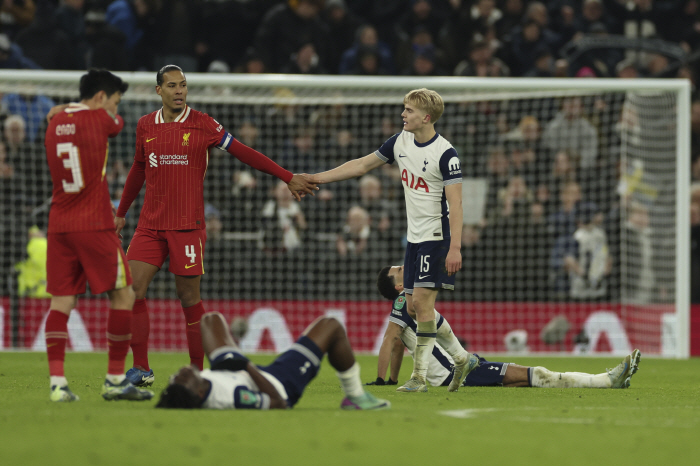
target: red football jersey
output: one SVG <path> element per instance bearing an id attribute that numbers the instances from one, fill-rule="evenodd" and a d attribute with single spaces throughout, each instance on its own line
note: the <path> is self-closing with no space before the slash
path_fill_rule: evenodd
<path id="1" fill-rule="evenodd" d="M 205 228 L 204 213 L 203 185 L 208 163 L 208 151 L 210 147 L 219 145 L 224 137 L 230 137 L 219 123 L 207 114 L 186 107 L 173 123 L 164 122 L 161 109 L 139 119 L 137 127 L 135 160 L 145 163 L 146 190 L 144 204 L 139 217 L 139 227 L 156 230 L 185 230 Z"/>
<path id="2" fill-rule="evenodd" d="M 105 109 L 91 110 L 84 104 L 72 104 L 63 111 L 52 118 L 46 131 L 45 144 L 47 159 L 53 183 L 53 190 L 48 231 L 52 233 L 95 231 L 110 229 L 114 229 L 114 222 L 108 184 L 105 178 L 108 154 L 108 138 L 116 136 L 125 125 L 121 116 L 111 117 Z"/>

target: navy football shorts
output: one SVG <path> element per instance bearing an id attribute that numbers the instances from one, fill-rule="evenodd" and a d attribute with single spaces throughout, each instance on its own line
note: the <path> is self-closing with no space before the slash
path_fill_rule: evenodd
<path id="1" fill-rule="evenodd" d="M 487 361 L 483 358 L 475 354 L 479 359 L 480 365 L 476 369 L 469 373 L 462 384 L 462 386 L 501 386 L 508 366 L 511 363 L 491 362 Z M 444 386 L 448 386 L 452 379 L 452 375 L 451 373 L 442 384 Z"/>
<path id="2" fill-rule="evenodd" d="M 428 241 L 420 243 L 408 243 L 406 249 L 404 261 L 404 288 L 407 294 L 413 294 L 414 287 L 421 287 L 453 290 L 456 275 L 448 276 L 445 264 L 446 257 L 450 246 L 450 237 L 445 239 L 436 241 Z"/>
<path id="3" fill-rule="evenodd" d="M 306 336 L 302 336 L 293 344 L 291 348 L 278 356 L 272 364 L 259 368 L 270 374 L 279 380 L 286 390 L 288 398 L 287 403 L 289 407 L 294 406 L 300 398 L 305 388 L 318 372 L 320 364 L 323 354 L 319 347 L 310 339 Z"/>

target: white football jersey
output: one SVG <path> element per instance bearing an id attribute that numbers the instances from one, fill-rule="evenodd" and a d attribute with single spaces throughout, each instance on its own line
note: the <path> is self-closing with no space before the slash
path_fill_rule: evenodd
<path id="1" fill-rule="evenodd" d="M 450 237 L 449 220 L 449 211 L 444 192 L 445 185 L 462 183 L 461 165 L 457 152 L 449 142 L 438 134 L 427 143 L 417 143 L 413 133 L 403 131 L 388 139 L 375 153 L 383 161 L 390 164 L 396 161 L 401 172 L 401 177 L 405 195 L 408 225 L 407 240 L 412 243 L 441 240 Z"/>
<path id="2" fill-rule="evenodd" d="M 201 372 L 201 376 L 211 382 L 211 389 L 204 401 L 202 408 L 211 409 L 239 409 L 243 408 L 264 409 L 269 409 L 270 401 L 269 396 L 260 393 L 259 387 L 255 384 L 247 371 L 210 370 L 206 369 Z M 274 377 L 261 369 L 261 373 L 277 390 L 283 399 L 287 400 L 287 393 L 282 384 Z"/>

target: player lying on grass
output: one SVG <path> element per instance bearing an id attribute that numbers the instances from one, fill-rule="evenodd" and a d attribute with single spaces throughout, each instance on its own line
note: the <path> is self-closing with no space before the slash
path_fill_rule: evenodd
<path id="1" fill-rule="evenodd" d="M 200 371 L 192 365 L 183 367 L 170 378 L 169 384 L 162 392 L 157 407 L 166 408 L 253 409 L 284 409 L 293 407 L 298 401 L 309 382 L 316 376 L 323 356 L 327 353 L 329 362 L 335 369 L 346 396 L 341 403 L 341 409 L 352 410 L 385 409 L 391 408 L 388 401 L 376 398 L 362 387 L 359 366 L 356 362 L 343 326 L 335 318 L 321 317 L 314 321 L 290 349 L 278 356 L 272 364 L 259 368 L 243 356 L 231 337 L 227 323 L 221 313 L 207 313 L 202 318 L 201 324 L 202 344 L 211 366 L 210 370 Z"/>
<path id="2" fill-rule="evenodd" d="M 527 367 L 510 363 L 490 362 L 475 355 L 479 362 L 479 366 L 469 373 L 462 383 L 463 386 L 496 386 L 519 387 L 564 388 L 629 388 L 631 376 L 636 373 L 641 356 L 639 350 L 634 350 L 631 355 L 626 356 L 620 364 L 611 370 L 598 374 L 590 374 L 575 372 L 553 372 L 543 367 Z M 389 321 L 380 350 L 377 379 L 367 385 L 396 385 L 404 353 L 404 345 L 412 356 L 416 343 L 416 324 L 409 314 L 403 294 L 403 266 L 384 267 L 379 273 L 377 284 L 380 292 L 384 297 L 393 301 Z M 447 386 L 453 381 L 451 353 L 456 352 L 455 345 L 461 346 L 453 333 L 447 320 L 435 311 L 437 330 L 437 341 L 429 363 L 427 377 L 429 383 L 434 386 Z M 385 381 L 386 373 L 390 367 L 390 378 Z"/>

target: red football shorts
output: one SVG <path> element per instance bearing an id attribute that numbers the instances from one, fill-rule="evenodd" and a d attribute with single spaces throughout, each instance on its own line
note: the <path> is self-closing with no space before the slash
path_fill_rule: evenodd
<path id="1" fill-rule="evenodd" d="M 48 233 L 47 270 L 47 291 L 54 296 L 70 296 L 85 293 L 86 289 L 86 282 L 89 282 L 92 294 L 99 294 L 110 290 L 124 288 L 132 283 L 131 273 L 118 237 L 113 230 L 84 232 L 56 233 Z"/>
<path id="2" fill-rule="evenodd" d="M 204 275 L 203 261 L 206 238 L 206 230 L 154 230 L 137 227 L 126 254 L 127 260 L 141 261 L 161 268 L 166 258 L 170 257 L 169 271 L 176 275 L 189 276 Z"/>

